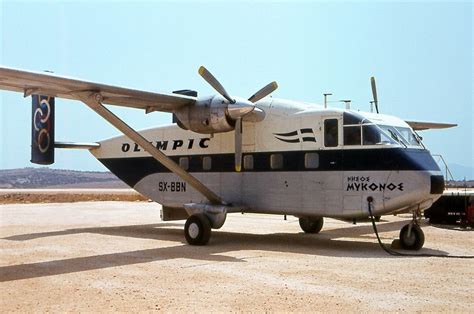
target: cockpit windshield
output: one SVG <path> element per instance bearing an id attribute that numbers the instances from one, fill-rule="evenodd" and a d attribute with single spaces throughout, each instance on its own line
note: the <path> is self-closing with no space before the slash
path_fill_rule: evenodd
<path id="1" fill-rule="evenodd" d="M 407 147 L 423 147 L 420 138 L 410 128 L 380 124 L 376 124 L 361 115 L 354 112 L 344 112 L 343 117 L 344 145 L 349 146 L 364 145 L 385 145 L 398 144 Z"/>
<path id="2" fill-rule="evenodd" d="M 400 127 L 396 127 L 397 130 L 409 144 L 409 145 L 416 146 L 422 146 L 421 143 L 421 141 L 418 135 L 415 133 L 409 128 Z"/>
<path id="3" fill-rule="evenodd" d="M 396 144 L 399 142 L 394 139 L 381 130 L 377 125 L 373 123 L 369 120 L 362 116 L 356 113 L 345 112 L 343 115 L 344 141 L 344 145 L 348 146 L 365 145 L 383 145 Z"/>
<path id="4" fill-rule="evenodd" d="M 404 127 L 400 127 L 385 125 L 379 125 L 381 129 L 382 129 L 388 133 L 393 139 L 402 144 L 406 146 L 409 146 L 422 147 L 421 141 L 417 135 L 409 128 Z"/>

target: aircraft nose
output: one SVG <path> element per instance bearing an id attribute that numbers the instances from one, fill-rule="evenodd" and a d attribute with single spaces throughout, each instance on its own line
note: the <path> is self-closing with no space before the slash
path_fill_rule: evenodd
<path id="1" fill-rule="evenodd" d="M 444 178 L 443 175 L 431 175 L 430 178 L 430 194 L 442 194 L 445 188 Z"/>

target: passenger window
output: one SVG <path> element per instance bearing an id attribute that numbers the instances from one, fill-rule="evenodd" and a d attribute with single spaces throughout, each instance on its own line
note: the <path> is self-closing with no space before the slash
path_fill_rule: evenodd
<path id="1" fill-rule="evenodd" d="M 344 145 L 361 145 L 361 127 L 359 126 L 351 126 L 347 127 L 348 126 L 344 127 Z"/>
<path id="2" fill-rule="evenodd" d="M 188 170 L 189 168 L 189 161 L 188 157 L 183 157 L 179 158 L 179 166 L 184 170 Z"/>
<path id="3" fill-rule="evenodd" d="M 203 157 L 203 170 L 211 170 L 212 162 L 212 161 L 211 157 L 205 156 L 207 157 Z"/>
<path id="4" fill-rule="evenodd" d="M 270 157 L 270 163 L 271 169 L 279 169 L 283 168 L 283 156 L 280 154 L 272 154 Z"/>
<path id="5" fill-rule="evenodd" d="M 338 146 L 338 120 L 336 119 L 328 119 L 324 121 L 324 142 L 326 147 L 334 147 Z"/>
<path id="6" fill-rule="evenodd" d="M 305 168 L 310 169 L 315 169 L 319 167 L 319 154 L 317 153 L 306 153 L 305 156 Z"/>
<path id="7" fill-rule="evenodd" d="M 251 155 L 245 155 L 243 158 L 243 163 L 244 169 L 249 170 L 253 170 L 254 166 L 253 160 L 253 156 Z"/>

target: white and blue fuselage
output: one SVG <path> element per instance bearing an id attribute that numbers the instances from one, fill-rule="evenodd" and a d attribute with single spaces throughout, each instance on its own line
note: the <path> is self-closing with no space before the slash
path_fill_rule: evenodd
<path id="1" fill-rule="evenodd" d="M 300 217 L 359 217 L 368 215 L 367 197 L 373 197 L 373 213 L 378 215 L 405 210 L 422 210 L 428 208 L 442 193 L 444 182 L 439 167 L 413 131 L 404 121 L 392 116 L 339 109 L 326 109 L 320 106 L 278 99 L 267 98 L 258 102 L 257 106 L 265 111 L 265 119 L 257 123 L 244 120 L 242 141 L 243 159 L 241 172 L 236 172 L 234 165 L 234 132 L 218 133 L 212 135 L 200 134 L 172 125 L 145 130 L 140 132 L 149 141 L 228 203 L 251 212 L 294 215 Z M 135 190 L 166 207 L 180 208 L 189 203 L 204 203 L 209 202 L 204 196 L 162 165 L 124 135 L 100 142 L 100 147 L 90 152 L 111 171 Z"/>

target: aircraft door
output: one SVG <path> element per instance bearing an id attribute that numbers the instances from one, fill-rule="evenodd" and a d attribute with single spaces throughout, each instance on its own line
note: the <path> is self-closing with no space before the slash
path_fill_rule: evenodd
<path id="1" fill-rule="evenodd" d="M 342 196 L 343 190 L 343 162 L 342 139 L 342 115 L 329 115 L 323 117 L 321 129 L 323 134 L 323 147 L 321 165 L 324 171 L 321 171 L 324 200 L 324 204 L 325 212 L 331 214 L 342 213 L 343 209 L 343 200 Z"/>

